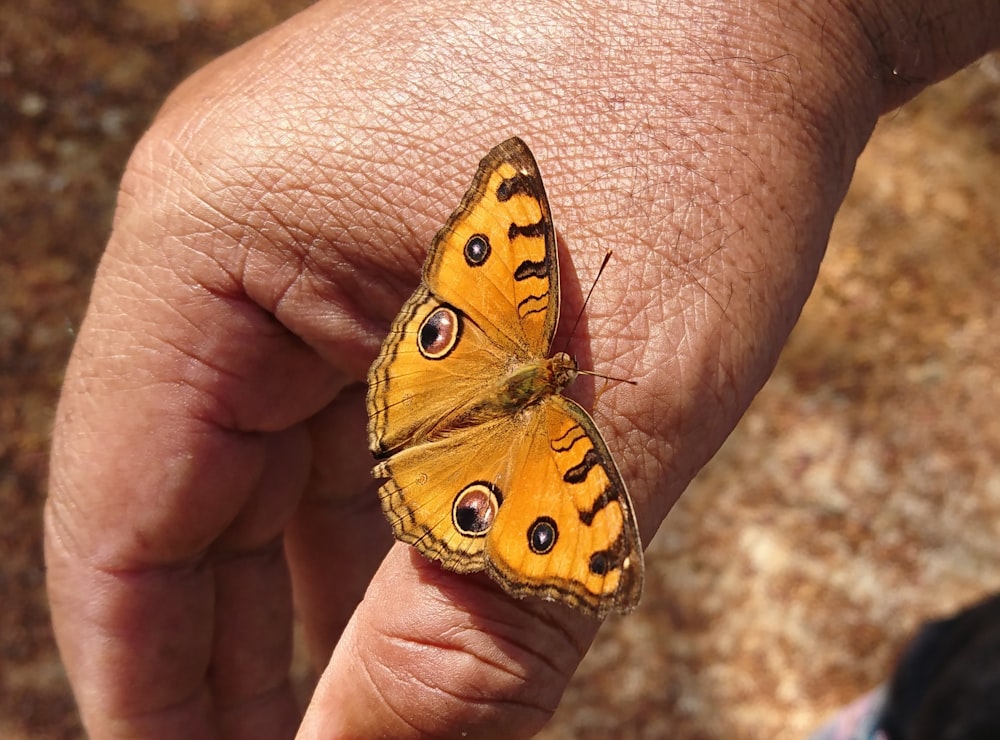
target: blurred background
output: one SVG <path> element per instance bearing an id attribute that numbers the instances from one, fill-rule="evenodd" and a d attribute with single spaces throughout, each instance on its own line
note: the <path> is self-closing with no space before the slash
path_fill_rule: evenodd
<path id="1" fill-rule="evenodd" d="M 649 546 L 645 597 L 636 615 L 609 619 L 543 738 L 802 738 L 835 710 L 882 681 L 916 626 L 1000 589 L 1000 73 L 1000 59 L 992 56 L 881 120 L 838 219 L 817 286 L 775 373 L 725 447 L 692 485 Z M 33 0 L 6 4 L 0 13 L 0 736 L 6 738 L 75 738 L 83 736 L 48 624 L 40 535 L 49 430 L 62 373 L 110 225 L 116 188 L 128 154 L 168 92 L 197 67 L 309 4 L 303 0 L 178 0 L 174 2 Z"/>

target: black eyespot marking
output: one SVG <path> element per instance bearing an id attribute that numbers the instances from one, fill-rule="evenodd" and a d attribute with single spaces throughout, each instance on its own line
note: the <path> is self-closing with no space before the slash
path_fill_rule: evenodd
<path id="1" fill-rule="evenodd" d="M 596 575 L 605 575 L 616 567 L 616 562 L 613 554 L 609 551 L 605 550 L 601 550 L 593 553 L 590 558 L 589 563 L 589 568 L 590 572 Z"/>
<path id="2" fill-rule="evenodd" d="M 428 315 L 421 324 L 418 333 L 418 345 L 420 353 L 427 359 L 438 360 L 447 356 L 456 346 L 461 333 L 461 322 L 459 314 L 452 308 L 445 306 L 441 306 Z"/>
<path id="3" fill-rule="evenodd" d="M 487 236 L 480 234 L 475 234 L 469 238 L 464 247 L 464 254 L 465 260 L 470 267 L 477 267 L 483 265 L 488 259 L 491 253 L 491 246 Z"/>
<path id="4" fill-rule="evenodd" d="M 530 527 L 527 534 L 529 547 L 535 554 L 543 555 L 549 553 L 553 548 L 558 538 L 558 529 L 555 521 L 551 517 L 543 516 L 535 520 Z"/>
<path id="5" fill-rule="evenodd" d="M 452 520 L 455 527 L 461 534 L 472 537 L 480 537 L 485 535 L 491 528 L 502 499 L 500 491 L 492 484 L 482 481 L 478 481 L 465 487 L 454 499 L 452 511 Z"/>

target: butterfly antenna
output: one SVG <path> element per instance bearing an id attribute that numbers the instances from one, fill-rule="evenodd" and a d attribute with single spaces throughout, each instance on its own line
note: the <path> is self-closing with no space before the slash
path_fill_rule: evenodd
<path id="1" fill-rule="evenodd" d="M 607 375 L 607 374 L 582 369 L 577 371 L 579 375 L 587 375 L 604 379 L 609 381 L 627 383 L 632 385 L 636 385 L 638 384 L 636 380 Z"/>
<path id="2" fill-rule="evenodd" d="M 603 272 L 612 257 L 613 250 L 608 248 L 589 290 L 570 333 L 567 337 L 573 337 L 576 333 L 590 299 Z M 630 379 L 616 377 L 588 370 L 578 370 L 579 374 L 602 378 L 610 381 L 627 383 L 633 385 L 637 385 L 637 381 Z M 569 339 L 565 340 L 568 344 Z"/>
<path id="3" fill-rule="evenodd" d="M 578 328 L 590 299 L 599 280 L 613 253 L 613 250 L 608 249 L 599 268 L 576 319 L 571 331 L 567 337 L 574 337 Z"/>

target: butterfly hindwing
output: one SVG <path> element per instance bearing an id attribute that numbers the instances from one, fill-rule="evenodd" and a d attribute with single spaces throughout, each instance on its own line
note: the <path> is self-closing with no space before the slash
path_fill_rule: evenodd
<path id="1" fill-rule="evenodd" d="M 460 431 L 440 440 L 409 447 L 379 464 L 375 474 L 388 479 L 381 492 L 383 506 L 398 539 L 417 546 L 423 554 L 458 572 L 488 571 L 512 596 L 531 595 L 564 601 L 588 613 L 603 617 L 610 610 L 628 611 L 637 603 L 642 581 L 642 558 L 631 504 L 618 471 L 592 421 L 580 407 L 562 396 L 552 396 L 513 420 L 501 419 Z"/>
<path id="2" fill-rule="evenodd" d="M 631 502 L 619 472 L 597 428 L 583 409 L 562 395 L 553 395 L 537 406 L 532 433 L 521 442 L 521 448 L 513 452 L 517 464 L 507 485 L 510 494 L 497 516 L 487 542 L 487 567 L 512 595 L 532 595 L 561 600 L 599 617 L 612 610 L 629 611 L 637 604 L 642 585 L 643 570 L 642 553 Z"/>
<path id="3" fill-rule="evenodd" d="M 392 526 L 396 538 L 415 546 L 426 556 L 457 572 L 473 572 L 485 569 L 485 535 L 492 523 L 491 516 L 503 502 L 502 495 L 497 498 L 498 481 L 507 477 L 507 457 L 501 446 L 519 437 L 518 431 L 499 419 L 489 424 L 466 429 L 439 440 L 420 443 L 406 448 L 379 463 L 374 470 L 375 477 L 386 479 L 379 492 L 382 508 Z M 480 520 L 471 522 L 462 516 L 474 504 L 479 504 Z"/>

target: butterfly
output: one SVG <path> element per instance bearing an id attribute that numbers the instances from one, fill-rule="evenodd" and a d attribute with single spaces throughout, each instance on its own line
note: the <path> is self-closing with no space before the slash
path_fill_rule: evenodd
<path id="1" fill-rule="evenodd" d="M 538 165 L 525 143 L 515 136 L 495 147 L 482 160 L 469 191 L 430 245 L 419 286 L 400 311 L 367 377 L 368 444 L 377 461 L 372 475 L 384 481 L 379 490 L 382 508 L 397 537 L 447 569 L 462 573 L 485 571 L 513 597 L 533 596 L 564 602 L 594 617 L 635 609 L 642 589 L 643 555 L 631 500 L 615 462 L 593 420 L 582 407 L 560 393 L 578 374 L 577 362 L 564 351 L 548 356 L 559 318 L 559 270 L 555 232 Z"/>

